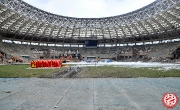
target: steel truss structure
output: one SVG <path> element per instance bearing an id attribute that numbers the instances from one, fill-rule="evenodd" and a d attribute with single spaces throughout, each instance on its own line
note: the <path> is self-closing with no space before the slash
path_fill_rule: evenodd
<path id="1" fill-rule="evenodd" d="M 16 39 L 23 41 L 47 42 L 60 43 L 72 43 L 79 44 L 84 43 L 84 40 L 91 39 L 97 39 L 101 43 L 132 43 L 148 41 L 169 39 L 176 38 L 180 38 L 180 0 L 157 0 L 150 4 L 142 8 L 132 12 L 122 15 L 100 18 L 81 18 L 69 17 L 57 15 L 47 12 L 46 12 L 28 4 L 21 0 L 0 0 L 0 34 L 2 37 Z"/>

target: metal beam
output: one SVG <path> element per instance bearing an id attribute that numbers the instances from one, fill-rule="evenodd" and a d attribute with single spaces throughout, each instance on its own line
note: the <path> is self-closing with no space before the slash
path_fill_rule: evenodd
<path id="1" fill-rule="evenodd" d="M 17 22 L 15 22 L 11 25 L 8 27 L 8 31 L 10 31 L 13 27 L 19 23 L 19 21 L 23 20 L 24 18 L 24 16 L 22 16 L 15 21 Z"/>
<path id="2" fill-rule="evenodd" d="M 12 14 L 12 15 L 3 21 L 0 25 L 1 29 L 2 27 L 2 26 L 6 25 L 5 24 L 11 20 L 16 18 L 18 16 L 16 14 Z"/>

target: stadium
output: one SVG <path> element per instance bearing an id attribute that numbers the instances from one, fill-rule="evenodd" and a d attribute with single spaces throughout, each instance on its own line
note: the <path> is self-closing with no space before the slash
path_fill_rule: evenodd
<path id="1" fill-rule="evenodd" d="M 152 60 L 157 61 L 168 58 L 167 60 L 179 60 L 179 38 L 180 34 L 179 5 L 179 0 L 170 1 L 158 0 L 138 10 L 122 15 L 109 17 L 99 18 L 77 18 L 55 15 L 36 8 L 20 0 L 13 0 L 9 1 L 5 0 L 1 0 L 1 23 L 0 27 L 1 31 L 1 54 L 7 57 L 6 58 L 18 56 L 19 57 L 25 57 L 27 60 L 35 58 L 56 58 L 65 57 L 72 54 L 73 58 L 78 57 L 79 60 L 86 60 L 90 57 L 98 59 L 113 59 L 117 61 L 124 61 L 128 60 L 133 61 L 140 60 L 145 60 L 149 61 Z"/>
<path id="2" fill-rule="evenodd" d="M 67 88 L 62 86 L 64 94 L 60 100 L 58 98 L 54 103 L 53 101 L 56 96 L 52 95 L 50 99 L 53 102 L 42 101 L 43 106 L 40 105 L 34 106 L 35 102 L 45 99 L 38 94 L 34 94 L 37 99 L 33 102 L 29 101 L 27 97 L 24 97 L 29 93 L 22 95 L 24 99 L 18 101 L 17 105 L 8 107 L 3 105 L 3 98 L 0 98 L 0 109 L 52 109 L 52 104 L 56 105 L 55 108 L 59 106 L 63 109 L 71 109 L 77 104 L 82 102 L 75 101 L 75 95 L 72 99 L 74 103 L 70 102 L 71 98 L 66 95 L 72 89 L 78 93 L 76 86 L 72 86 L 77 84 L 80 89 L 81 86 L 84 92 L 80 92 L 84 99 L 86 92 L 94 97 L 87 99 L 92 105 L 91 107 L 88 102 L 79 105 L 76 109 L 102 110 L 107 109 L 148 109 L 146 108 L 161 110 L 163 106 L 159 108 L 157 104 L 161 104 L 161 102 L 157 102 L 157 97 L 153 96 L 157 103 L 154 107 L 147 106 L 147 103 L 153 103 L 153 98 L 150 98 L 147 92 L 148 96 L 145 95 L 148 90 L 146 87 L 146 82 L 150 89 L 157 89 L 157 93 L 153 93 L 156 95 L 162 95 L 166 90 L 173 91 L 180 95 L 178 84 L 179 83 L 178 78 L 165 80 L 161 79 L 152 79 L 159 84 L 157 84 L 149 79 L 146 79 L 151 83 L 147 83 L 145 79 L 137 79 L 140 77 L 148 77 L 152 78 L 163 77 L 180 77 L 180 13 L 180 0 L 157 0 L 146 6 L 131 12 L 125 14 L 98 18 L 83 18 L 64 16 L 51 13 L 37 8 L 21 0 L 0 0 L 0 73 L 0 81 L 5 86 L 12 88 L 3 82 L 10 80 L 9 84 L 22 84 L 20 91 L 23 91 L 25 79 L 16 80 L 7 78 L 24 78 L 35 77 L 38 79 L 28 79 L 35 82 L 40 94 L 44 92 L 40 90 L 40 87 L 45 87 L 45 85 L 53 85 L 53 89 L 56 87 L 52 79 L 42 79 L 45 78 L 56 78 L 53 80 L 67 86 Z M 66 68 L 46 69 L 35 69 L 29 68 L 30 62 L 34 60 L 50 60 L 48 59 L 58 60 L 62 60 Z M 118 104 L 119 100 L 112 96 L 111 97 L 113 100 L 111 104 L 107 97 L 100 96 L 95 92 L 100 91 L 100 86 L 103 86 L 105 96 L 108 95 L 108 90 L 115 95 L 114 89 L 119 91 L 125 96 L 125 100 L 129 102 L 130 106 L 126 105 L 126 103 Z M 128 93 L 129 88 L 124 88 L 126 86 L 132 86 L 137 92 L 141 87 L 141 83 L 145 90 L 146 91 L 138 91 L 146 97 L 152 99 L 144 102 L 145 106 L 138 102 L 136 103 L 131 100 L 138 100 L 138 94 L 130 95 L 131 91 Z M 93 79 L 96 78 L 138 78 L 133 80 L 124 79 L 120 82 L 116 79 Z M 7 91 L 8 90 L 0 91 L 1 94 L 11 93 L 14 89 Z M 12 102 L 4 95 L 4 99 L 8 103 Z M 171 83 L 167 86 L 165 81 L 170 81 Z M 67 101 L 72 106 L 70 107 L 66 106 Z M 131 85 L 127 84 L 128 81 L 135 83 Z M 32 87 L 31 82 L 27 82 L 27 85 Z M 119 84 L 122 84 L 124 89 L 119 88 Z M 89 91 L 85 90 L 87 86 L 91 89 Z M 60 78 L 74 78 L 65 80 Z M 75 78 L 90 78 L 91 79 L 78 79 Z M 31 99 L 34 96 L 27 96 Z M 0 89 L 5 89 L 1 85 Z M 17 93 L 14 97 L 21 94 Z M 49 94 L 50 90 L 45 94 Z M 107 89 L 106 86 L 102 84 L 107 84 Z M 52 91 L 55 95 L 55 90 Z M 91 108 L 86 108 L 88 105 Z M 82 85 L 79 84 L 84 81 Z M 27 90 L 33 92 L 33 91 L 29 89 Z M 155 87 L 150 84 L 156 85 Z M 67 98 L 66 100 L 62 98 Z"/>

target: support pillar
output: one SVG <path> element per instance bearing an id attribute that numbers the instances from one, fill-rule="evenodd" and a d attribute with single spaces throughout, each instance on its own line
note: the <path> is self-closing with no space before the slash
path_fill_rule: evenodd
<path id="1" fill-rule="evenodd" d="M 0 34 L 0 44 L 2 44 L 2 38 Z"/>

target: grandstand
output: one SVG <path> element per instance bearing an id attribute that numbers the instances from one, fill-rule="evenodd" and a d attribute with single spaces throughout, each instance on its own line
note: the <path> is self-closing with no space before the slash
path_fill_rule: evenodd
<path id="1" fill-rule="evenodd" d="M 126 14 L 108 17 L 98 18 L 79 18 L 56 15 L 39 9 L 26 3 L 22 0 L 0 0 L 0 62 L 7 62 L 11 59 L 21 59 L 17 61 L 29 62 L 32 59 L 49 59 L 51 58 L 56 59 L 72 55 L 74 59 L 78 57 L 78 60 L 87 60 L 89 56 L 99 60 L 102 59 L 112 59 L 118 61 L 141 61 L 164 62 L 174 62 L 179 61 L 180 57 L 179 47 L 180 49 L 180 0 L 157 0 L 150 4 L 142 8 Z"/>

